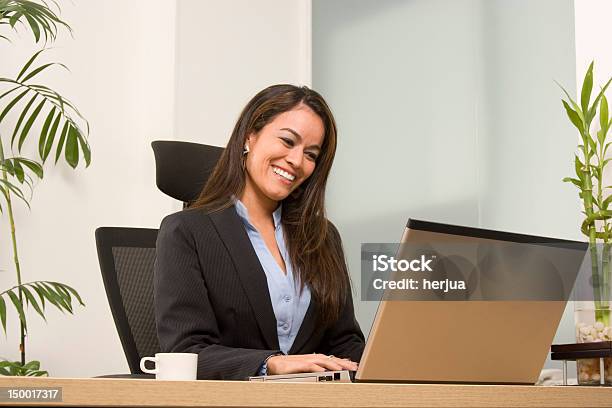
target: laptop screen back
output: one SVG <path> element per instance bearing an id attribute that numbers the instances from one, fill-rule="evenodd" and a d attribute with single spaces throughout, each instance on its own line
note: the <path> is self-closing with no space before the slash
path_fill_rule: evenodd
<path id="1" fill-rule="evenodd" d="M 542 300 L 532 299 L 486 300 L 388 300 L 393 298 L 385 295 L 380 303 L 356 377 L 356 381 L 415 382 L 490 383 L 533 384 L 537 380 L 568 299 Z M 569 258 L 573 262 L 566 262 L 569 273 L 566 273 L 570 291 L 588 244 L 576 242 L 420 221 L 409 220 L 402 239 L 402 244 L 462 243 L 467 245 L 485 243 L 536 243 L 562 247 L 567 244 L 573 244 Z M 522 270 L 524 277 L 537 279 L 537 271 Z"/>

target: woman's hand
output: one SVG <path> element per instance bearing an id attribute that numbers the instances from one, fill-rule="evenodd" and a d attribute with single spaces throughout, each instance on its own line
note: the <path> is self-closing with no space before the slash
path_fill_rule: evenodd
<path id="1" fill-rule="evenodd" d="M 358 367 L 357 363 L 353 362 L 349 359 L 338 358 L 333 356 L 329 356 L 322 354 L 306 354 L 302 355 L 281 355 L 270 357 L 267 361 L 267 372 L 269 375 L 280 374 L 287 374 L 311 372 L 319 372 L 345 370 L 356 371 Z"/>

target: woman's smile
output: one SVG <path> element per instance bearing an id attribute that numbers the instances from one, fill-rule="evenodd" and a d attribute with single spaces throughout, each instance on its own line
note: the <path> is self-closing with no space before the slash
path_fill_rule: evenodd
<path id="1" fill-rule="evenodd" d="M 272 165 L 272 170 L 275 176 L 281 181 L 285 184 L 290 185 L 291 185 L 296 178 L 296 175 L 286 169 L 279 166 Z"/>

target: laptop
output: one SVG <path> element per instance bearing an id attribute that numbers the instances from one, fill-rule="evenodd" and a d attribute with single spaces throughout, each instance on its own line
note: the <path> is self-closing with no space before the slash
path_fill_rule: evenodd
<path id="1" fill-rule="evenodd" d="M 396 259 L 408 259 L 419 248 L 427 248 L 428 254 L 436 252 L 439 259 L 467 259 L 479 263 L 482 248 L 493 248 L 499 259 L 505 260 L 494 276 L 486 275 L 493 283 L 487 292 L 480 287 L 463 301 L 456 298 L 438 299 L 440 291 L 418 292 L 398 297 L 389 289 L 384 289 L 357 373 L 343 371 L 331 376 L 331 381 L 422 383 L 534 384 L 538 378 L 588 247 L 588 243 L 482 229 L 409 219 L 396 254 Z M 257 381 L 328 381 L 322 373 L 305 373 L 280 376 L 250 377 Z M 472 274 L 488 274 L 485 262 L 470 270 Z M 557 273 L 551 279 L 541 272 L 550 266 Z M 504 273 L 511 279 L 501 283 L 497 281 Z M 537 288 L 531 293 L 520 290 L 527 287 Z M 474 256 L 466 255 L 471 248 L 477 248 Z M 485 280 L 481 278 L 479 286 L 486 288 Z M 461 256 L 448 252 L 459 251 Z M 558 290 L 549 291 L 549 286 Z"/>
<path id="2" fill-rule="evenodd" d="M 588 247 L 588 243 L 444 224 L 410 219 L 405 228 L 397 258 L 405 258 L 399 252 L 412 250 L 419 245 L 446 250 L 456 247 L 462 248 L 464 259 L 469 248 L 491 249 L 508 262 L 488 280 L 494 281 L 506 274 L 509 280 L 493 282 L 494 293 L 488 297 L 474 293 L 470 300 L 390 300 L 387 292 L 380 302 L 356 376 L 356 381 L 375 382 L 506 384 L 534 384 L 538 378 Z M 475 273 L 480 275 L 481 286 L 485 286 L 482 277 L 491 271 L 474 268 Z M 554 269 L 556 273 L 547 278 L 547 267 Z M 556 292 L 548 292 L 549 287 L 562 289 Z M 513 286 L 517 280 L 522 286 Z"/>

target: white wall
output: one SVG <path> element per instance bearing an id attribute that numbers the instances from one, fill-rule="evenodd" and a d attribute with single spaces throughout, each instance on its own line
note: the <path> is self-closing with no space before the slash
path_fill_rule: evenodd
<path id="1" fill-rule="evenodd" d="M 175 139 L 225 146 L 240 112 L 252 96 L 265 87 L 277 83 L 310 85 L 310 0 L 260 0 L 256 2 L 249 0 L 216 1 L 208 0 L 179 0 L 177 8 L 176 69 L 176 110 Z"/>
<path id="2" fill-rule="evenodd" d="M 59 70 L 45 77 L 44 83 L 51 84 L 72 100 L 91 123 L 92 165 L 87 169 L 80 167 L 73 172 L 64 164 L 57 167 L 47 166 L 45 179 L 35 189 L 31 212 L 17 203 L 16 220 L 24 281 L 46 279 L 64 282 L 78 289 L 86 304 L 85 308 L 77 307 L 75 316 L 66 316 L 48 307 L 48 325 L 32 311 L 29 315 L 28 359 L 39 359 L 51 375 L 73 377 L 129 372 L 108 306 L 97 259 L 93 230 L 99 226 L 136 226 L 157 227 L 163 215 L 171 211 L 171 202 L 155 187 L 153 155 L 149 142 L 172 135 L 174 110 L 174 2 L 128 1 L 111 0 L 102 2 L 62 2 L 63 16 L 74 28 L 74 40 L 63 34 L 48 59 L 64 62 L 71 68 L 71 74 Z M 13 75 L 35 49 L 28 34 L 15 41 L 14 45 L 2 44 L 0 66 L 1 74 Z M 0 277 L 0 287 L 5 288 L 15 283 L 10 256 L 7 219 L 3 215 L 0 219 L 0 268 L 7 270 Z M 10 312 L 8 338 L 0 340 L 0 356 L 18 360 L 18 329 L 15 314 Z M 2 131 L 6 138 L 7 128 L 3 126 Z"/>

